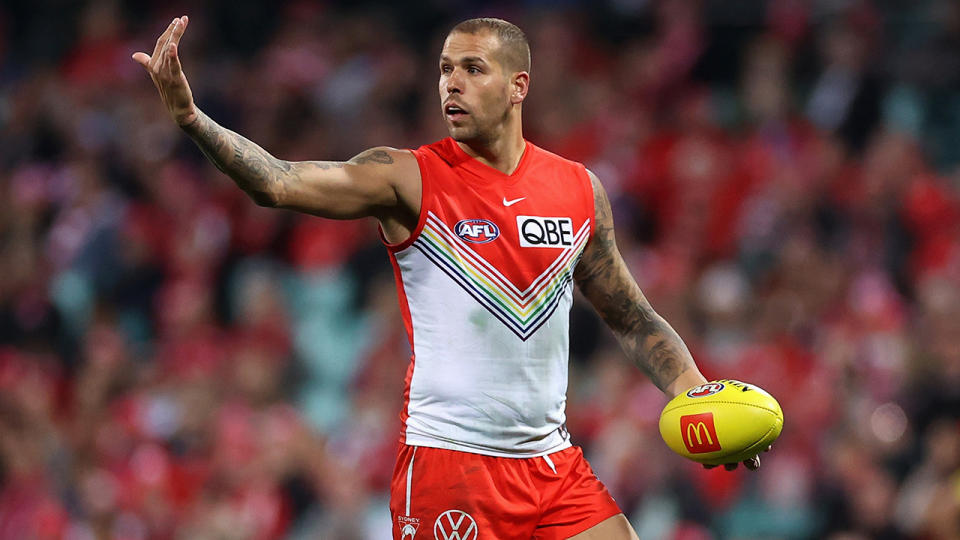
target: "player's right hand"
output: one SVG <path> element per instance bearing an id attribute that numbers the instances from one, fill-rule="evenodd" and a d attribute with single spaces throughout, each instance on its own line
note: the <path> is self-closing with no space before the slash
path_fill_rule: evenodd
<path id="1" fill-rule="evenodd" d="M 189 22 L 187 15 L 174 19 L 158 39 L 152 55 L 141 52 L 137 52 L 132 55 L 133 60 L 142 65 L 150 75 L 171 115 L 178 125 L 183 126 L 191 123 L 196 119 L 197 113 L 191 90 L 185 76 L 182 71 L 178 55 L 178 44 Z"/>
<path id="2" fill-rule="evenodd" d="M 748 470 L 757 470 L 760 466 L 760 456 L 759 454 L 751 458 L 744 460 L 743 463 Z M 728 472 L 736 469 L 739 463 L 728 463 L 723 466 Z M 709 465 L 705 464 L 702 466 L 706 469 L 711 469 L 719 465 Z M 772 445 L 769 445 L 763 452 L 768 452 L 772 449 Z"/>

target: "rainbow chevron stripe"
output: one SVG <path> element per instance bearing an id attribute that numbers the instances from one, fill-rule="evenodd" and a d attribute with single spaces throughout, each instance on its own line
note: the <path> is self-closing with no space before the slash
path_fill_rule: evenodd
<path id="1" fill-rule="evenodd" d="M 590 221 L 585 221 L 574 237 L 573 246 L 564 249 L 552 263 L 526 289 L 522 291 L 491 264 L 473 250 L 433 213 L 429 212 L 421 233 L 412 246 L 418 250 L 521 339 L 525 341 L 541 327 L 555 310 L 573 279 L 573 269 L 590 237 Z"/>

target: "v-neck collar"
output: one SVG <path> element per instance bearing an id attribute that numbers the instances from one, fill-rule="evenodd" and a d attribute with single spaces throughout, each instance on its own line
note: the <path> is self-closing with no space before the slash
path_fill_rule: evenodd
<path id="1" fill-rule="evenodd" d="M 449 138 L 450 143 L 458 157 L 460 162 L 463 167 L 473 172 L 479 177 L 485 179 L 489 179 L 492 174 L 495 179 L 513 182 L 520 178 L 530 159 L 532 152 L 532 144 L 524 138 L 524 151 L 515 169 L 511 174 L 507 174 L 502 171 L 484 163 L 465 152 L 455 140 Z"/>

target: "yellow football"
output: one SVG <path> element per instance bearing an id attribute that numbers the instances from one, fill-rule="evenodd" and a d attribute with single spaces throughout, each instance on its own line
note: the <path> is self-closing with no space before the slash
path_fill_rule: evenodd
<path id="1" fill-rule="evenodd" d="M 694 387 L 678 395 L 667 404 L 661 414 L 659 422 L 660 433 L 667 445 L 676 453 L 697 462 L 710 465 L 740 462 L 756 455 L 777 439 L 783 427 L 783 412 L 775 398 L 757 386 L 730 379 L 721 379 Z"/>

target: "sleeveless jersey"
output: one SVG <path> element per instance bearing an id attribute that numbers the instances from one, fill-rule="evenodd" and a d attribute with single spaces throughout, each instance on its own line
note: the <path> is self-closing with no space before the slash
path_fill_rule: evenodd
<path id="1" fill-rule="evenodd" d="M 415 150 L 422 178 L 422 205 L 416 230 L 402 244 L 388 245 L 404 319 L 413 354 L 407 373 L 402 419 L 405 444 L 447 449 L 504 457 L 541 456 L 571 446 L 564 424 L 568 369 L 569 319 L 574 268 L 591 235 L 594 212 L 592 184 L 584 167 L 543 150 L 528 142 L 515 173 L 507 175 L 470 157 L 451 138 Z"/>

